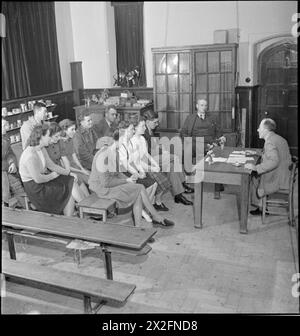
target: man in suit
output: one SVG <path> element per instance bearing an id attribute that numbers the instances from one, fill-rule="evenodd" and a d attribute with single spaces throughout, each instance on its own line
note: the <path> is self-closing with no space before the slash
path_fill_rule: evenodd
<path id="1" fill-rule="evenodd" d="M 113 133 L 116 128 L 116 120 L 117 114 L 116 107 L 113 105 L 107 105 L 105 111 L 105 115 L 103 119 L 101 119 L 99 123 L 94 125 L 99 139 L 105 136 L 112 136 Z"/>
<path id="2" fill-rule="evenodd" d="M 207 101 L 203 99 L 198 99 L 196 107 L 197 109 L 197 113 L 190 114 L 186 119 L 180 133 L 181 138 L 188 137 L 192 137 L 192 155 L 194 159 L 196 156 L 196 137 L 204 137 L 204 151 L 207 151 L 207 146 L 215 141 L 216 137 L 220 137 L 220 140 L 226 141 L 226 139 L 222 134 L 216 123 L 212 117 L 207 115 Z M 219 200 L 220 196 L 220 191 L 224 191 L 224 186 L 221 184 L 215 184 L 215 193 L 214 198 Z"/>
<path id="3" fill-rule="evenodd" d="M 255 165 L 251 163 L 245 164 L 245 168 L 251 169 L 253 174 L 251 190 L 251 198 L 252 204 L 257 208 L 249 212 L 253 215 L 261 215 L 262 199 L 263 196 L 274 193 L 280 189 L 289 189 L 289 184 L 290 172 L 289 167 L 291 163 L 291 157 L 288 144 L 285 139 L 274 132 L 276 128 L 276 124 L 274 120 L 266 118 L 261 121 L 258 130 L 259 138 L 265 140 L 261 161 L 259 164 Z"/>
<path id="4" fill-rule="evenodd" d="M 189 194 L 194 192 L 194 189 L 189 186 L 185 181 L 185 177 L 184 173 L 180 172 L 174 172 L 174 163 L 175 157 L 172 155 L 170 155 L 170 172 L 166 173 L 170 181 L 172 194 L 173 194 L 175 203 L 180 203 L 186 205 L 192 205 L 193 203 L 184 196 L 183 193 Z M 159 137 L 159 135 L 156 131 L 159 124 L 159 120 L 157 112 L 154 112 L 152 105 L 148 105 L 142 109 L 141 113 L 146 120 L 146 129 L 144 135 L 148 145 L 148 151 L 151 155 L 151 145 L 152 141 L 151 141 L 153 137 Z M 161 158 L 162 151 L 160 147 L 159 153 Z"/>

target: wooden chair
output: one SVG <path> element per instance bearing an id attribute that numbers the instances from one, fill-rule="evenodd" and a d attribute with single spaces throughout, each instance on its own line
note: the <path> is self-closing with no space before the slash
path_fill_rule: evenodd
<path id="1" fill-rule="evenodd" d="M 265 223 L 266 214 L 278 215 L 282 215 L 282 213 L 276 212 L 271 210 L 271 208 L 284 208 L 287 210 L 289 222 L 289 225 L 295 226 L 294 205 L 294 189 L 298 171 L 298 157 L 294 156 L 292 158 L 292 162 L 289 168 L 291 172 L 290 175 L 289 185 L 289 189 L 281 189 L 275 193 L 268 195 L 264 196 L 262 200 L 263 205 L 262 212 L 262 223 Z"/>

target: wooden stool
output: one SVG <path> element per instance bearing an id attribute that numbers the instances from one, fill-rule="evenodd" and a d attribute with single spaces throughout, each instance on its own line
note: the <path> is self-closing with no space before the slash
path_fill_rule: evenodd
<path id="1" fill-rule="evenodd" d="M 91 214 L 102 215 L 102 221 L 106 223 L 107 217 L 107 213 L 110 209 L 112 212 L 115 208 L 116 202 L 112 200 L 100 198 L 95 194 L 92 194 L 78 203 L 80 218 L 84 218 L 85 213 L 86 214 Z"/>

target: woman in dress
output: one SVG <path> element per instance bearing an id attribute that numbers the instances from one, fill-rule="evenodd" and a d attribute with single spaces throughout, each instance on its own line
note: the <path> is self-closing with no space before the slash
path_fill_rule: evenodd
<path id="1" fill-rule="evenodd" d="M 135 133 L 131 140 L 133 151 L 133 161 L 139 172 L 148 172 L 148 175 L 154 179 L 158 184 L 156 196 L 156 201 L 154 207 L 158 210 L 163 211 L 167 211 L 169 210 L 162 201 L 163 194 L 167 192 L 171 189 L 171 184 L 168 178 L 164 173 L 160 172 L 160 168 L 158 164 L 152 157 L 148 152 L 147 142 L 143 136 L 146 129 L 145 120 L 142 116 L 139 121 L 135 127 Z"/>
<path id="2" fill-rule="evenodd" d="M 62 152 L 61 153 L 61 157 L 64 167 L 69 168 L 77 175 L 78 179 L 78 183 L 84 194 L 87 196 L 89 195 L 88 186 L 88 180 L 90 173 L 90 171 L 84 168 L 81 164 L 75 152 L 73 141 L 73 137 L 76 131 L 76 126 L 74 122 L 69 119 L 63 119 L 59 124 L 62 130 L 60 143 Z"/>
<path id="3" fill-rule="evenodd" d="M 82 186 L 82 180 L 78 178 L 78 175 L 74 173 L 70 167 L 65 165 L 63 160 L 64 150 L 63 143 L 61 137 L 61 133 L 62 131 L 59 125 L 55 122 L 51 122 L 49 126 L 49 131 L 50 141 L 48 146 L 46 146 L 46 150 L 51 160 L 58 166 L 62 168 L 65 173 L 69 173 L 71 170 L 70 175 L 74 177 L 74 181 L 73 196 L 76 202 L 80 202 L 84 198 L 89 195 L 89 193 L 85 185 Z"/>
<path id="4" fill-rule="evenodd" d="M 126 208 L 133 205 L 133 211 L 135 223 L 136 226 L 140 226 L 143 206 L 147 209 L 152 216 L 153 225 L 159 225 L 163 227 L 175 225 L 173 222 L 160 216 L 151 203 L 147 194 L 145 187 L 141 184 L 135 184 L 136 178 L 135 176 L 128 177 L 119 171 L 119 161 L 118 157 L 119 143 L 119 132 L 117 129 L 113 135 L 113 139 L 106 137 L 106 138 L 111 140 L 104 143 L 104 139 L 102 137 L 102 146 L 96 154 L 93 161 L 91 174 L 89 180 L 89 188 L 95 192 L 100 197 L 115 200 L 119 208 Z"/>
<path id="5" fill-rule="evenodd" d="M 125 175 L 129 177 L 134 176 L 136 179 L 136 183 L 144 185 L 148 194 L 150 200 L 153 205 L 154 202 L 154 198 L 157 187 L 157 182 L 146 173 L 144 172 L 139 172 L 135 165 L 133 161 L 133 149 L 132 144 L 130 140 L 134 134 L 134 124 L 128 121 L 121 121 L 118 127 L 120 135 L 119 144 L 119 149 L 120 169 Z M 142 215 L 145 220 L 149 222 L 153 222 L 151 218 L 143 208 Z"/>
<path id="6" fill-rule="evenodd" d="M 19 167 L 20 175 L 26 192 L 30 201 L 38 211 L 56 214 L 63 214 L 67 216 L 72 216 L 74 212 L 74 199 L 72 195 L 72 191 L 74 184 L 74 177 L 67 174 L 65 172 L 62 168 L 54 164 L 47 154 L 45 147 L 48 146 L 50 141 L 49 128 L 48 124 L 34 126 L 28 141 L 28 145 L 22 153 L 20 158 Z M 47 170 L 51 171 L 49 174 Z"/>

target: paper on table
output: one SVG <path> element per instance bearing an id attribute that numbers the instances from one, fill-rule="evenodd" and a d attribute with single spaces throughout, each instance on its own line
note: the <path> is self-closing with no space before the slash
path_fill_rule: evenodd
<path id="1" fill-rule="evenodd" d="M 247 153 L 244 151 L 234 151 L 230 154 L 237 154 L 244 155 Z"/>
<path id="2" fill-rule="evenodd" d="M 244 164 L 248 161 L 253 160 L 255 159 L 251 157 L 235 157 L 229 156 L 228 160 L 227 158 L 227 163 L 237 163 Z"/>
<path id="3" fill-rule="evenodd" d="M 219 157 L 213 157 L 213 162 L 226 162 L 227 160 L 227 158 Z"/>

